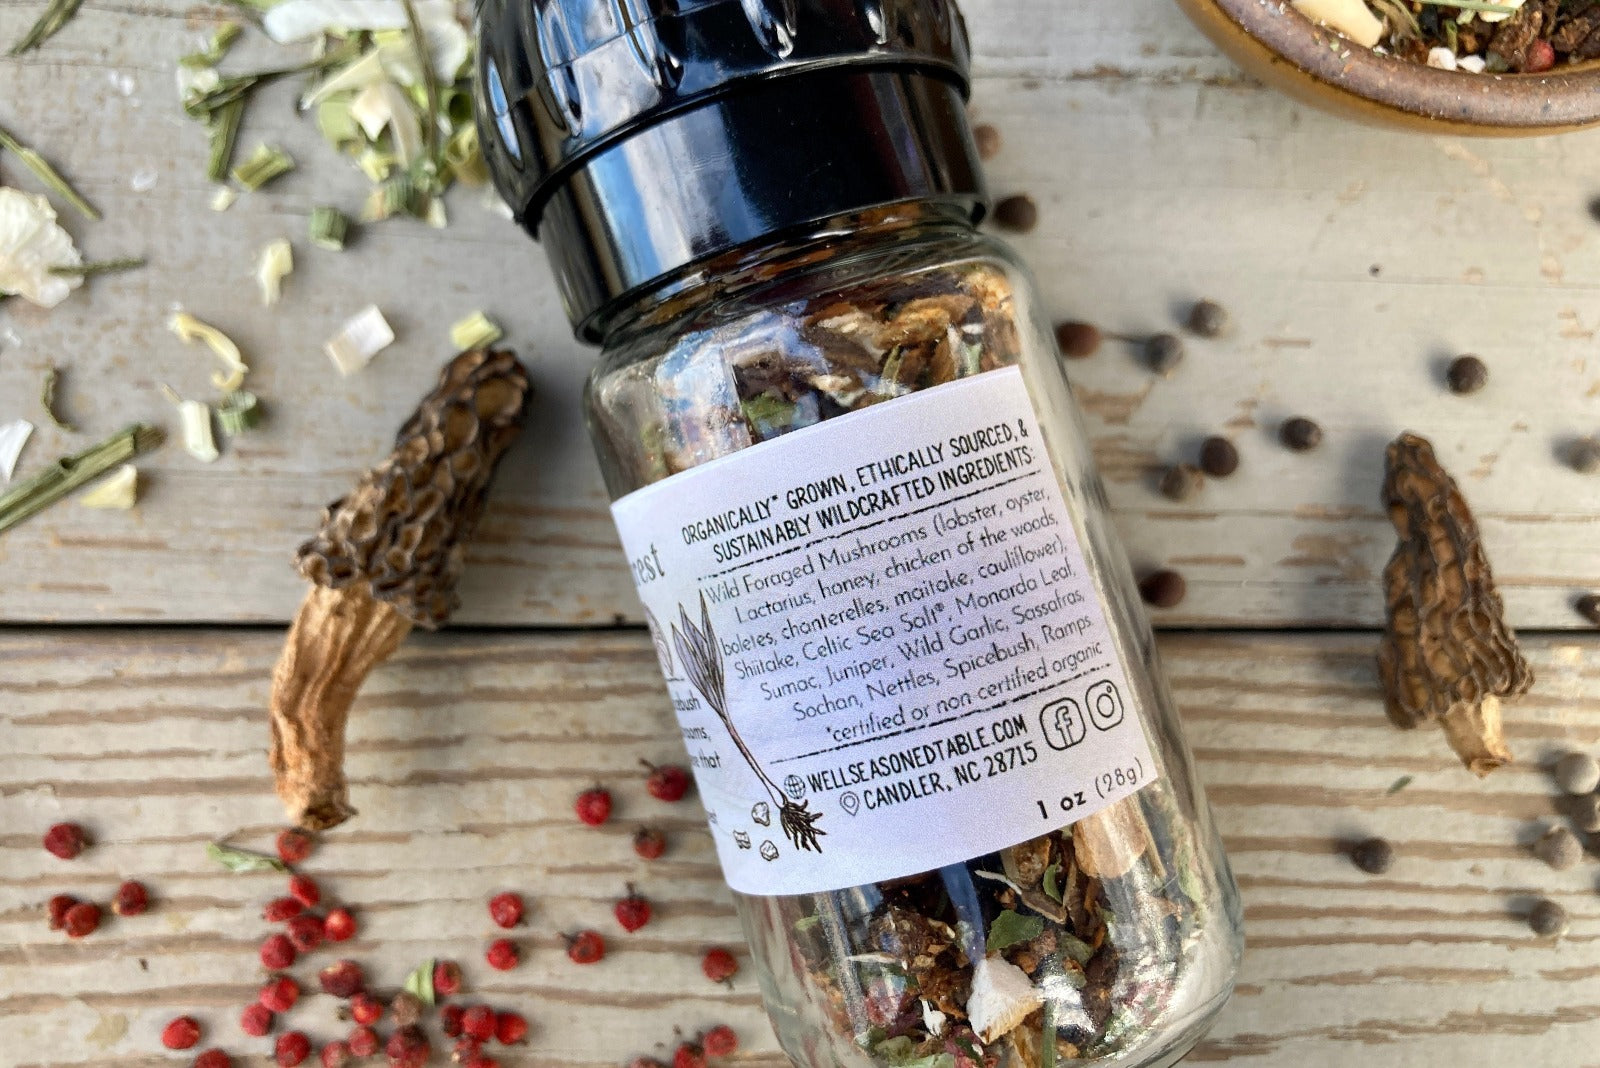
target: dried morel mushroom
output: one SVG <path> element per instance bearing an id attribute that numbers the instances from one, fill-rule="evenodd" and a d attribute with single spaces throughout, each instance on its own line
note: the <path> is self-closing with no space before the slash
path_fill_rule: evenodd
<path id="1" fill-rule="evenodd" d="M 1534 678 L 1507 623 L 1473 516 L 1452 478 L 1439 466 L 1428 440 L 1405 432 L 1388 447 L 1383 501 L 1401 541 L 1383 573 L 1388 622 L 1378 659 L 1389 715 L 1397 725 L 1407 728 L 1437 721 L 1465 765 L 1481 777 L 1512 760 L 1501 728 L 1500 699 L 1526 694 Z"/>
<path id="2" fill-rule="evenodd" d="M 395 650 L 414 625 L 432 629 L 444 623 L 457 604 L 456 588 L 464 567 L 465 547 L 481 515 L 495 467 L 522 427 L 530 393 L 528 374 L 512 353 L 477 350 L 461 353 L 445 367 L 438 384 L 399 431 L 391 456 L 365 474 L 353 492 L 328 506 L 319 533 L 299 549 L 295 566 L 313 585 L 298 611 L 273 676 L 271 761 L 278 793 L 296 824 L 316 830 L 335 826 L 353 815 L 342 767 L 346 717 L 361 684 L 370 671 Z"/>

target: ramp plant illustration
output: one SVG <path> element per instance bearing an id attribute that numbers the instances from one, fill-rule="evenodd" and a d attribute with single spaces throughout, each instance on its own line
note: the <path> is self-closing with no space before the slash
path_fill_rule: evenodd
<path id="1" fill-rule="evenodd" d="M 673 641 L 681 667 L 691 683 L 718 716 L 745 761 L 754 772 L 779 810 L 779 822 L 784 833 L 798 849 L 821 853 L 819 838 L 828 833 L 816 826 L 823 813 L 809 811 L 808 802 L 794 802 L 787 798 L 760 765 L 732 721 L 727 702 L 725 668 L 704 595 L 700 598 L 701 624 L 697 627 L 680 603 L 680 622 L 671 626 Z"/>

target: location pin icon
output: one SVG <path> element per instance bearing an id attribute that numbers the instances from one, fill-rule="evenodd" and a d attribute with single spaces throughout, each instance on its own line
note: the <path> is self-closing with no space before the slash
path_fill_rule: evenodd
<path id="1" fill-rule="evenodd" d="M 847 814 L 854 816 L 859 809 L 860 805 L 858 796 L 853 792 L 846 792 L 840 796 L 840 804 Z"/>

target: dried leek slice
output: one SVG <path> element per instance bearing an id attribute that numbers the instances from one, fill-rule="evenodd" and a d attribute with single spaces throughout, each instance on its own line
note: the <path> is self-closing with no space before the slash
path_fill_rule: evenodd
<path id="1" fill-rule="evenodd" d="M 137 501 L 138 478 L 137 469 L 131 464 L 123 464 L 116 471 L 97 486 L 80 497 L 79 502 L 82 506 L 90 508 L 124 510 L 131 509 Z"/>
<path id="2" fill-rule="evenodd" d="M 227 395 L 217 410 L 218 420 L 226 434 L 234 436 L 254 428 L 259 424 L 261 414 L 256 396 L 248 391 L 240 390 Z"/>
<path id="3" fill-rule="evenodd" d="M 337 333 L 324 344 L 325 351 L 343 376 L 349 376 L 363 369 L 375 355 L 394 342 L 395 336 L 392 329 L 376 305 L 364 309 L 345 323 Z"/>
<path id="4" fill-rule="evenodd" d="M 281 281 L 292 272 L 294 267 L 292 247 L 288 239 L 280 238 L 271 242 L 262 249 L 258 263 L 256 275 L 261 291 L 263 306 L 275 305 L 281 297 Z"/>
<path id="5" fill-rule="evenodd" d="M 184 448 L 197 460 L 207 463 L 215 462 L 219 457 L 212 432 L 210 407 L 202 402 L 194 400 L 178 400 L 178 406 L 183 434 Z"/>
<path id="6" fill-rule="evenodd" d="M 501 339 L 505 332 L 479 309 L 451 326 L 450 331 L 451 342 L 456 351 L 461 352 L 484 347 Z"/>
<path id="7" fill-rule="evenodd" d="M 331 251 L 343 251 L 347 239 L 350 222 L 348 217 L 336 207 L 323 205 L 314 208 L 309 221 L 309 236 L 313 245 Z"/>

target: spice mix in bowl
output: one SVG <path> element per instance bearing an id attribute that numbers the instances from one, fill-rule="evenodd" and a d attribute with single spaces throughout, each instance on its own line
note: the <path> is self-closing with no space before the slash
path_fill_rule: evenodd
<path id="1" fill-rule="evenodd" d="M 1453 4 L 1418 0 L 1176 0 L 1193 22 L 1248 72 L 1304 102 L 1353 119 L 1424 132 L 1490 136 L 1540 135 L 1581 128 L 1600 122 L 1600 4 L 1582 0 L 1466 0 Z"/>

